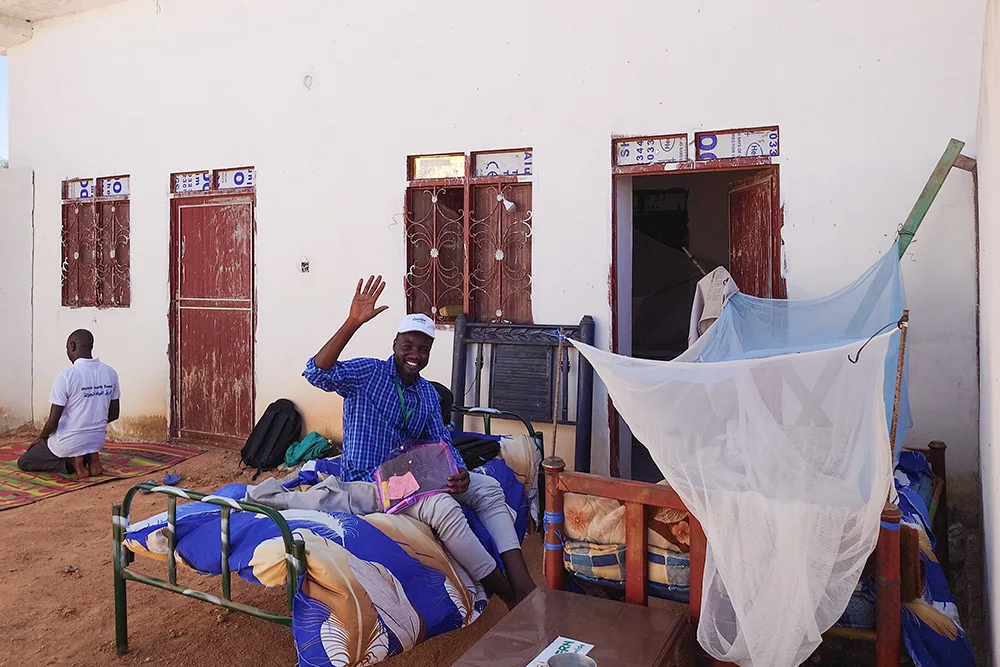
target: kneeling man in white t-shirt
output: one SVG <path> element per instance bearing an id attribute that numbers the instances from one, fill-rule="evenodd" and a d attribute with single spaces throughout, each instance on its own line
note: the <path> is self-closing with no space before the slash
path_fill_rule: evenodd
<path id="1" fill-rule="evenodd" d="M 107 425 L 118 418 L 120 393 L 118 375 L 114 369 L 93 357 L 94 338 L 91 332 L 78 329 L 69 336 L 66 346 L 67 356 L 73 365 L 57 376 L 50 395 L 50 414 L 38 438 L 18 460 L 17 465 L 22 471 L 74 473 L 77 479 L 103 475 L 98 453 L 105 443 Z"/>

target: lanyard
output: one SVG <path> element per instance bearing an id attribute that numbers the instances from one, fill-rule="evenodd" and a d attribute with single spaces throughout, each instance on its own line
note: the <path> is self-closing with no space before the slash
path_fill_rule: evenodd
<path id="1" fill-rule="evenodd" d="M 411 407 L 408 411 L 406 407 L 405 399 L 402 386 L 398 380 L 393 380 L 396 387 L 397 393 L 401 406 L 403 422 L 403 427 L 405 428 L 409 418 L 413 413 L 416 406 Z"/>

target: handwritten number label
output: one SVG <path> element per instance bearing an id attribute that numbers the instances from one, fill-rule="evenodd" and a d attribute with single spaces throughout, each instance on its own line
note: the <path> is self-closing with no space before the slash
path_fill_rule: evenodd
<path id="1" fill-rule="evenodd" d="M 679 143 L 678 138 L 652 138 L 632 139 L 615 143 L 615 149 L 617 153 L 617 163 L 622 166 L 635 165 L 642 166 L 663 163 L 674 163 L 683 161 L 687 159 L 686 143 Z"/>

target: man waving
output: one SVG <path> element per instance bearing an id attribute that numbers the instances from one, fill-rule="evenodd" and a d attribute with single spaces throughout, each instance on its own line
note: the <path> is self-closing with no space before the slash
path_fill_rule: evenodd
<path id="1" fill-rule="evenodd" d="M 438 391 L 419 374 L 427 366 L 435 335 L 434 320 L 422 314 L 406 315 L 399 326 L 393 344 L 393 355 L 386 360 L 366 358 L 339 360 L 345 348 L 359 328 L 389 307 L 376 305 L 385 285 L 380 276 L 359 281 L 347 320 L 307 365 L 303 375 L 316 387 L 344 397 L 342 480 L 372 482 L 377 468 L 392 456 L 408 440 L 433 440 L 451 443 L 450 433 L 442 419 Z M 439 494 L 421 499 L 401 512 L 429 525 L 455 559 L 488 590 L 496 594 L 511 608 L 535 588 L 526 566 L 500 484 L 490 476 L 468 473 L 458 452 L 452 446 L 452 453 L 460 472 L 449 478 L 450 494 Z M 474 535 L 460 505 L 468 506 L 482 521 L 500 552 L 506 576 Z"/>

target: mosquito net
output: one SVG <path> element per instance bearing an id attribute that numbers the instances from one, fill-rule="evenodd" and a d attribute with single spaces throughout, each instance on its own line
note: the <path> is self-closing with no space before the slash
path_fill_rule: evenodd
<path id="1" fill-rule="evenodd" d="M 761 357 L 826 348 L 867 338 L 899 320 L 906 305 L 897 243 L 858 279 L 839 291 L 821 298 L 800 300 L 761 299 L 738 293 L 730 297 L 718 320 L 702 337 L 674 361 L 711 362 Z M 894 329 L 885 363 L 884 387 L 887 421 L 891 424 L 900 338 L 899 330 Z M 894 448 L 897 459 L 899 446 L 912 424 L 907 388 L 908 364 L 905 360 L 899 407 L 897 436 Z M 823 379 L 828 382 L 832 368 Z"/>
<path id="2" fill-rule="evenodd" d="M 854 284 L 825 299 L 782 302 L 734 295 L 710 330 L 679 360 L 664 362 L 626 358 L 574 342 L 604 381 L 618 411 L 704 529 L 708 540 L 698 638 L 705 650 L 718 659 L 746 666 L 777 667 L 798 665 L 810 655 L 845 608 L 877 540 L 881 511 L 890 489 L 892 461 L 888 422 L 895 382 L 898 341 L 896 328 L 877 333 L 901 317 L 902 291 L 895 248 Z"/>

